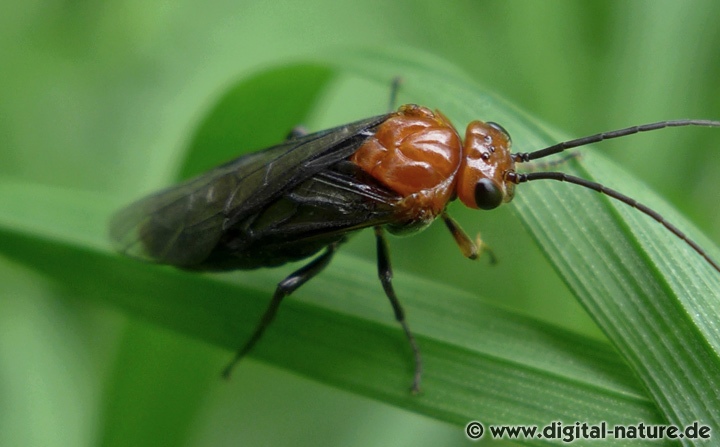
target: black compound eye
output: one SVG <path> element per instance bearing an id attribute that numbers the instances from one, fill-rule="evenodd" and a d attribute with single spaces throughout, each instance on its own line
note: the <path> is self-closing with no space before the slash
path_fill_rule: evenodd
<path id="1" fill-rule="evenodd" d="M 475 186 L 475 202 L 478 208 L 485 210 L 490 210 L 498 207 L 503 201 L 503 193 L 500 187 L 499 187 L 492 181 L 486 178 L 483 178 L 478 181 Z"/>
<path id="2" fill-rule="evenodd" d="M 503 127 L 499 124 L 495 122 L 487 122 L 486 124 L 501 132 L 507 137 L 508 141 L 511 141 L 511 138 L 509 132 Z"/>

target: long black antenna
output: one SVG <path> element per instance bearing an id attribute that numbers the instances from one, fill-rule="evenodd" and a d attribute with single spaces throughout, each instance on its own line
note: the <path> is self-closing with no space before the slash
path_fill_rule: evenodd
<path id="1" fill-rule="evenodd" d="M 601 133 L 556 144 L 540 150 L 528 153 L 518 153 L 511 155 L 516 162 L 526 162 L 542 158 L 565 151 L 565 150 L 582 146 L 610 139 L 617 138 L 642 132 L 651 131 L 669 127 L 697 126 L 710 127 L 720 127 L 720 121 L 708 120 L 682 119 L 684 120 L 671 120 L 652 123 Z"/>
<path id="2" fill-rule="evenodd" d="M 553 180 L 567 182 L 585 187 L 606 195 L 630 206 L 647 215 L 661 224 L 676 236 L 685 242 L 708 262 L 714 269 L 720 273 L 720 265 L 713 259 L 695 242 L 679 229 L 658 213 L 645 205 L 613 189 L 607 187 L 599 183 L 594 182 L 578 177 L 559 172 L 513 173 L 508 173 L 506 179 L 518 184 L 536 180 Z M 719 125 L 720 123 L 709 121 Z"/>

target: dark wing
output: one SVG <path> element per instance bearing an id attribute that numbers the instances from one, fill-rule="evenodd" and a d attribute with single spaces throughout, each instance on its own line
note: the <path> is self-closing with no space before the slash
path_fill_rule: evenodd
<path id="1" fill-rule="evenodd" d="M 119 211 L 113 218 L 110 225 L 110 237 L 117 249 L 128 255 L 156 262 L 186 267 L 191 267 L 202 263 L 217 246 L 226 230 L 258 213 L 285 193 L 328 167 L 348 158 L 388 116 L 382 115 L 287 141 L 262 151 L 243 156 L 197 177 L 144 198 Z"/>
<path id="2" fill-rule="evenodd" d="M 350 161 L 343 160 L 328 167 L 302 182 L 288 189 L 253 213 L 247 215 L 225 230 L 220 240 L 208 257 L 201 263 L 193 266 L 194 269 L 211 270 L 245 269 L 280 265 L 286 262 L 300 260 L 312 255 L 330 244 L 344 240 L 349 233 L 363 228 L 395 222 L 397 213 L 396 205 L 403 197 L 381 185 Z"/>

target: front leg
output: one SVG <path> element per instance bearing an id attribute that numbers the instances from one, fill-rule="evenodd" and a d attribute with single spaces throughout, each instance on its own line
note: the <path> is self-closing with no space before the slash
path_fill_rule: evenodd
<path id="1" fill-rule="evenodd" d="M 482 253 L 487 252 L 490 258 L 491 264 L 496 264 L 497 260 L 494 253 L 482 240 L 479 233 L 477 234 L 475 243 L 469 238 L 456 221 L 449 216 L 445 210 L 441 215 L 442 218 L 464 256 L 472 260 L 478 259 Z"/>

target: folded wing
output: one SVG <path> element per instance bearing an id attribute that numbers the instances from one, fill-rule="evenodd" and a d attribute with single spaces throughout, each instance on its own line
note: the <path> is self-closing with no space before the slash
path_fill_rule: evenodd
<path id="1" fill-rule="evenodd" d="M 119 211 L 111 221 L 110 236 L 117 249 L 128 255 L 155 262 L 190 268 L 248 268 L 290 261 L 286 253 L 295 252 L 298 258 L 304 257 L 299 248 L 322 244 L 327 240 L 341 237 L 343 232 L 385 221 L 391 214 L 391 207 L 386 204 L 395 194 L 357 178 L 358 173 L 345 161 L 388 116 L 383 115 L 290 140 L 262 151 L 243 156 L 197 177 L 151 195 Z M 243 249 L 249 257 L 243 261 L 228 265 L 226 257 L 232 257 Z M 264 247 L 258 253 L 266 255 L 266 261 L 257 256 L 257 247 Z M 303 245 L 296 244 L 300 239 L 306 239 Z"/>

